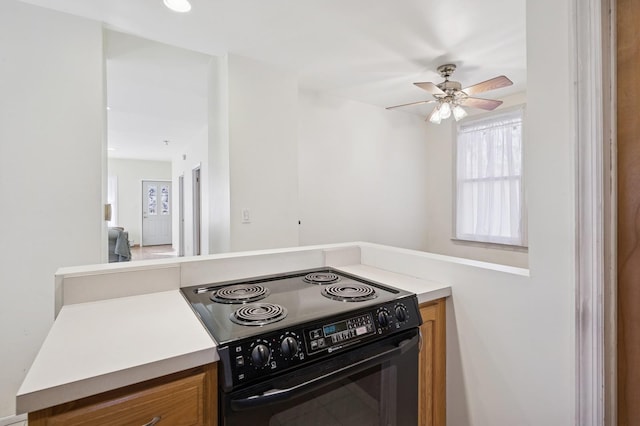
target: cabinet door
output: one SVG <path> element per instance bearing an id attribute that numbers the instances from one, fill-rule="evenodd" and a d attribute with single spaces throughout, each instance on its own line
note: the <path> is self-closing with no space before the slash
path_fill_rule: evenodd
<path id="1" fill-rule="evenodd" d="M 29 426 L 45 425 L 50 426 L 112 425 L 117 426 L 167 425 L 184 426 L 209 426 L 215 424 L 217 398 L 215 384 L 215 368 L 210 368 L 204 371 L 197 370 L 186 376 L 169 376 L 164 380 L 159 380 L 129 387 L 33 413 L 29 414 Z"/>
<path id="2" fill-rule="evenodd" d="M 444 426 L 446 422 L 446 333 L 445 300 L 441 299 L 437 301 L 426 303 L 420 306 L 420 311 L 423 323 L 420 328 L 422 340 L 421 349 L 419 357 L 419 426 Z"/>

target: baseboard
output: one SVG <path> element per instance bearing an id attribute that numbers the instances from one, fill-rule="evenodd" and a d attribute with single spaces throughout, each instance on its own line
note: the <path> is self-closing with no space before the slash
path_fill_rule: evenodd
<path id="1" fill-rule="evenodd" d="M 21 425 L 28 420 L 27 414 L 25 413 L 20 415 L 16 415 L 0 418 L 0 426 L 4 426 L 17 425 L 15 424 Z"/>

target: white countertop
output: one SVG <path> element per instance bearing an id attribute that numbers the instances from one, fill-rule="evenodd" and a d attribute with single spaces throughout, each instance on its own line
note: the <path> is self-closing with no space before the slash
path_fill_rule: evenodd
<path id="1" fill-rule="evenodd" d="M 218 359 L 215 343 L 196 317 L 179 290 L 63 306 L 17 394 L 17 413 L 33 411 L 88 396 L 213 362 Z"/>
<path id="2" fill-rule="evenodd" d="M 178 289 L 131 296 L 64 305 L 17 394 L 17 413 L 34 411 L 212 362 L 218 359 L 215 342 L 197 318 Z M 450 286 L 359 264 L 336 267 L 346 272 L 416 293 L 420 304 L 452 295 Z"/>
<path id="3" fill-rule="evenodd" d="M 420 304 L 446 297 L 451 296 L 451 288 L 436 282 L 412 277 L 360 264 L 355 265 L 349 265 L 336 268 L 345 272 L 360 276 L 364 278 L 411 292 L 416 293 Z"/>

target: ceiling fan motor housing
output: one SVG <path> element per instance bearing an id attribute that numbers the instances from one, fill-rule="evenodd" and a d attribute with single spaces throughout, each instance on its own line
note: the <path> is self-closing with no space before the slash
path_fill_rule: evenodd
<path id="1" fill-rule="evenodd" d="M 455 81 L 451 81 L 447 80 L 439 84 L 437 84 L 438 89 L 439 88 L 448 95 L 452 95 L 456 92 L 459 92 L 462 88 L 461 83 Z"/>
<path id="2" fill-rule="evenodd" d="M 435 96 L 441 98 L 446 98 L 448 97 L 453 98 L 457 93 L 461 91 L 462 87 L 460 83 L 455 81 L 449 81 L 449 77 L 452 75 L 456 68 L 456 64 L 445 64 L 438 67 L 437 70 L 440 74 L 446 81 L 436 85 L 447 95 L 445 96 Z"/>

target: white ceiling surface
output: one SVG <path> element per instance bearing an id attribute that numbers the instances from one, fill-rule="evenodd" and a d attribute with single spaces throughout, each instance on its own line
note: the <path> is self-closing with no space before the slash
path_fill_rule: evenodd
<path id="1" fill-rule="evenodd" d="M 431 81 L 437 83 L 442 80 L 435 70 L 440 64 L 452 62 L 459 66 L 452 79 L 468 86 L 502 74 L 514 81 L 514 86 L 489 92 L 481 96 L 497 99 L 508 94 L 524 91 L 526 87 L 526 57 L 525 0 L 403 0 L 383 1 L 341 0 L 192 0 L 193 10 L 186 14 L 177 14 L 166 9 L 160 0 L 22 0 L 29 3 L 105 22 L 109 28 L 164 43 L 211 55 L 218 55 L 228 52 L 267 62 L 298 73 L 301 87 L 323 91 L 329 94 L 384 107 L 427 99 L 431 96 L 411 84 L 417 81 Z M 121 46 L 124 55 L 112 59 L 113 69 L 121 73 L 121 82 L 127 69 L 136 74 L 136 67 L 145 68 L 142 59 L 135 58 L 133 47 Z M 110 101 L 121 97 L 123 104 L 142 103 L 143 99 L 125 100 L 128 88 L 109 89 Z M 424 114 L 429 112 L 429 107 L 406 107 L 401 112 Z M 176 80 L 156 74 L 158 82 L 164 84 Z M 133 130 L 135 122 L 132 118 L 119 117 Z M 160 97 L 153 97 L 149 107 L 157 108 Z M 199 59 L 194 59 L 188 66 L 200 67 Z M 179 67 L 173 64 L 171 72 L 180 73 Z M 149 131 L 142 128 L 138 132 L 142 135 Z"/>

